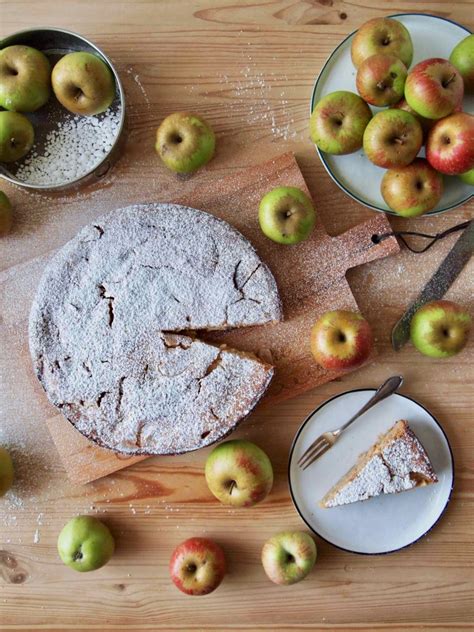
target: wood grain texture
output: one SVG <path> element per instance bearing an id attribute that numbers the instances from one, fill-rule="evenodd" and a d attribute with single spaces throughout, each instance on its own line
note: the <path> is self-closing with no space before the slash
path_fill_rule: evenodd
<path id="1" fill-rule="evenodd" d="M 200 337 L 233 348 L 254 353 L 275 367 L 275 375 L 261 405 L 270 405 L 298 395 L 343 375 L 342 371 L 325 371 L 313 361 L 309 346 L 309 336 L 312 325 L 321 314 L 330 309 L 358 309 L 345 276 L 349 268 L 399 252 L 397 240 L 393 237 L 376 244 L 371 240 L 374 234 L 383 234 L 391 229 L 385 215 L 380 214 L 336 237 L 328 237 L 319 216 L 312 234 L 305 242 L 291 248 L 277 246 L 265 237 L 259 228 L 256 209 L 259 201 L 266 192 L 278 186 L 296 186 L 309 193 L 293 154 L 288 153 L 250 170 L 245 170 L 211 183 L 203 189 L 199 186 L 177 202 L 207 211 L 233 224 L 253 243 L 276 277 L 284 309 L 284 321 L 277 325 L 239 329 L 222 333 L 199 333 Z M 76 432 L 62 415 L 56 415 L 46 421 L 70 480 L 76 483 L 88 483 L 144 459 L 131 458 L 97 446 Z M 28 276 L 24 265 L 15 285 L 15 293 L 10 300 L 15 301 L 30 287 L 23 288 L 22 281 Z M 28 314 L 17 313 L 17 326 L 26 319 Z M 24 361 L 30 365 L 29 353 L 25 348 Z M 37 260 L 31 264 L 34 269 L 38 264 Z"/>
<path id="2" fill-rule="evenodd" d="M 124 155 L 109 176 L 97 186 L 76 193 L 40 196 L 4 186 L 16 205 L 16 229 L 0 246 L 0 265 L 3 292 L 0 297 L 0 441 L 12 447 L 18 476 L 13 492 L 0 501 L 0 629 L 5 630 L 273 630 L 426 630 L 443 632 L 473 629 L 474 428 L 472 422 L 473 342 L 461 356 L 437 363 L 421 356 L 409 345 L 397 354 L 390 349 L 389 330 L 455 241 L 452 236 L 421 257 L 406 252 L 349 271 L 348 278 L 358 305 L 374 327 L 380 356 L 370 366 L 287 402 L 257 410 L 236 433 L 257 442 L 269 453 L 275 468 L 275 489 L 267 501 L 250 511 L 233 511 L 219 505 L 207 490 L 202 471 L 208 450 L 178 457 L 151 459 L 84 487 L 70 484 L 43 422 L 55 414 L 21 355 L 25 347 L 25 325 L 18 326 L 17 312 L 26 314 L 46 257 L 97 215 L 130 203 L 184 197 L 194 189 L 290 150 L 295 152 L 322 221 L 331 236 L 375 216 L 345 196 L 328 178 L 308 139 L 307 123 L 311 86 L 327 55 L 344 36 L 371 17 L 411 10 L 435 13 L 474 27 L 473 2 L 362 2 L 277 0 L 141 1 L 2 0 L 0 4 L 0 35 L 36 25 L 62 26 L 85 34 L 111 55 L 123 78 L 128 99 L 130 128 Z M 401 372 L 405 378 L 404 391 L 430 408 L 444 426 L 452 445 L 457 470 L 454 497 L 440 524 L 418 545 L 391 556 L 353 556 L 318 541 L 319 563 L 311 577 L 298 586 L 282 589 L 267 582 L 258 559 L 264 540 L 280 529 L 304 528 L 289 500 L 286 477 L 288 447 L 303 418 L 327 397 L 350 388 L 376 386 L 390 374 Z M 218 134 L 218 153 L 211 165 L 188 181 L 179 180 L 162 168 L 153 151 L 155 128 L 166 114 L 181 109 L 195 109 L 211 121 Z M 172 547 L 191 534 L 212 536 L 226 548 L 230 574 L 216 593 L 199 601 L 181 596 L 168 580 L 167 565 Z M 60 527 L 74 514 L 98 512 L 117 535 L 118 550 L 111 564 L 91 575 L 75 574 L 60 563 L 54 547 Z M 437 232 L 472 216 L 473 203 L 437 218 L 393 221 L 394 226 Z M 473 309 L 473 261 L 450 289 L 448 297 Z M 19 281 L 31 290 L 12 303 L 4 298 L 13 294 Z"/>

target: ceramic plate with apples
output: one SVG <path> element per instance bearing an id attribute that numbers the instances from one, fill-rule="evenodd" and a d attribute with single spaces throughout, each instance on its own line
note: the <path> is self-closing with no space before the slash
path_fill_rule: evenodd
<path id="1" fill-rule="evenodd" d="M 443 212 L 463 204 L 474 196 L 474 50 L 474 35 L 460 25 L 441 17 L 412 13 L 371 20 L 344 40 L 330 56 L 316 81 L 312 94 L 310 134 L 323 164 L 331 177 L 346 194 L 371 209 L 409 217 Z"/>
<path id="2" fill-rule="evenodd" d="M 376 405 L 344 433 L 333 447 L 305 470 L 300 467 L 297 461 L 320 434 L 337 428 L 351 417 L 370 399 L 374 391 L 362 389 L 342 393 L 325 402 L 307 418 L 296 435 L 290 454 L 289 465 L 289 479 L 291 495 L 296 508 L 307 525 L 319 536 L 337 547 L 358 554 L 381 554 L 394 552 L 415 542 L 429 531 L 442 515 L 449 501 L 453 485 L 453 458 L 446 435 L 433 415 L 417 402 L 406 396 L 396 393 Z M 396 494 L 382 494 L 364 501 L 331 508 L 322 508 L 318 503 L 332 486 L 336 483 L 368 448 L 399 419 L 407 420 L 427 452 L 438 478 L 437 484 Z"/>

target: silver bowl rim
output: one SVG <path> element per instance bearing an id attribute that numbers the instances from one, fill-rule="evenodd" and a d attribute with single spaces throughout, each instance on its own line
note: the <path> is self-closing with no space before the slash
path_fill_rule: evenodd
<path id="1" fill-rule="evenodd" d="M 52 184 L 31 184 L 24 182 L 0 172 L 0 177 L 19 187 L 39 191 L 51 191 L 75 187 L 99 169 L 115 150 L 121 138 L 125 123 L 125 115 L 126 103 L 125 94 L 121 80 L 113 64 L 107 55 L 95 44 L 87 38 L 80 34 L 70 30 L 56 27 L 43 26 L 41 27 L 30 28 L 15 32 L 3 38 L 0 42 L 0 50 L 4 48 L 8 44 L 8 40 L 21 36 L 46 31 L 53 31 L 66 34 L 72 36 L 81 40 L 96 51 L 107 64 L 112 72 L 118 89 L 120 105 L 120 121 L 118 130 L 113 145 L 100 163 L 74 180 L 51 185 Z"/>

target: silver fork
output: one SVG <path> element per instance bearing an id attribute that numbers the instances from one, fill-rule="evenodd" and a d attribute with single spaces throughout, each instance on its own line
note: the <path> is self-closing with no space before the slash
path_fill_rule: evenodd
<path id="1" fill-rule="evenodd" d="M 336 430 L 325 432 L 316 439 L 299 459 L 297 464 L 304 470 L 325 453 L 334 445 L 340 436 L 350 425 L 371 408 L 389 396 L 396 392 L 403 382 L 403 376 L 392 376 L 383 383 L 365 405 L 350 419 L 342 426 Z"/>

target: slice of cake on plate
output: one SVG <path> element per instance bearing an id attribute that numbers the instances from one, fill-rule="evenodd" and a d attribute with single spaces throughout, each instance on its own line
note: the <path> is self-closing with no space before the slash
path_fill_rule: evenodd
<path id="1" fill-rule="evenodd" d="M 334 507 L 368 499 L 383 494 L 396 493 L 438 482 L 438 480 L 428 456 L 422 445 L 406 421 L 400 420 L 387 432 L 366 452 L 360 456 L 357 463 L 332 487 L 320 502 L 320 506 L 324 508 Z"/>

